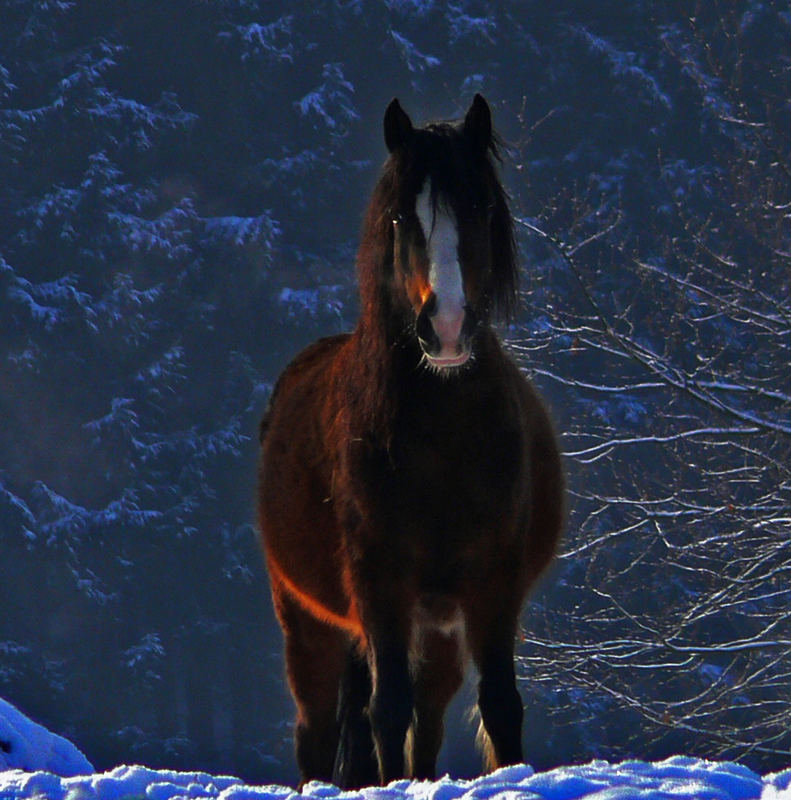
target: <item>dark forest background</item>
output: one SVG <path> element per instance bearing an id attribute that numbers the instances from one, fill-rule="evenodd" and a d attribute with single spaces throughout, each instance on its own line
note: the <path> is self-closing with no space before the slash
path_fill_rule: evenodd
<path id="1" fill-rule="evenodd" d="M 658 758 L 676 752 L 737 760 L 762 771 L 788 766 L 791 746 L 791 107 L 791 10 L 781 1 L 370 0 L 1 0 L 0 16 L 0 695 L 79 745 L 99 769 L 125 762 L 230 772 L 255 781 L 295 779 L 280 648 L 253 525 L 257 422 L 277 374 L 303 344 L 354 325 L 357 304 L 353 260 L 362 212 L 383 158 L 381 113 L 395 94 L 416 121 L 461 116 L 476 90 L 486 94 L 507 147 L 504 174 L 518 222 L 523 302 L 518 324 L 502 332 L 522 366 L 546 394 L 561 432 L 570 486 L 568 531 L 559 562 L 526 609 L 518 666 L 527 710 L 526 755 L 536 768 L 600 757 Z M 458 711 L 441 767 L 462 775 L 477 770 Z"/>

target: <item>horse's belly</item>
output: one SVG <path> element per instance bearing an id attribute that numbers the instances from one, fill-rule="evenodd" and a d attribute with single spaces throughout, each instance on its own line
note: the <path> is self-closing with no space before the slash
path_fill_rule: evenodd
<path id="1" fill-rule="evenodd" d="M 262 466 L 259 487 L 259 521 L 274 595 L 285 592 L 316 618 L 345 628 L 356 629 L 359 624 L 348 589 L 348 577 L 342 558 L 342 536 L 334 513 L 333 494 L 333 467 L 325 447 L 326 433 L 322 428 L 322 402 L 325 390 L 322 384 L 330 358 L 345 339 L 337 337 L 318 343 L 300 355 L 284 374 L 273 404 L 263 445 Z"/>
<path id="2" fill-rule="evenodd" d="M 290 516 L 286 514 L 276 524 L 268 525 L 265 515 L 262 522 L 267 564 L 273 595 L 284 592 L 315 618 L 358 635 L 361 629 L 359 618 L 348 588 L 349 578 L 347 570 L 339 555 L 341 549 L 340 538 L 336 526 L 321 513 L 311 517 L 307 514 Z"/>

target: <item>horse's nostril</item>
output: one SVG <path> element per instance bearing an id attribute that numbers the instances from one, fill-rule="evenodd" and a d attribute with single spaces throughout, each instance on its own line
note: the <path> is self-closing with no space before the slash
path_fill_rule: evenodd
<path id="1" fill-rule="evenodd" d="M 461 331 L 461 338 L 469 342 L 472 339 L 480 322 L 480 319 L 473 309 L 469 305 L 465 305 L 465 315 Z"/>

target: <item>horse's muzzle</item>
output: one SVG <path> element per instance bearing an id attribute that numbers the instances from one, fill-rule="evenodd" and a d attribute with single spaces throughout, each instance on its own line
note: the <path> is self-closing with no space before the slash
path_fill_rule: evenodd
<path id="1" fill-rule="evenodd" d="M 417 317 L 416 327 L 419 343 L 428 362 L 431 366 L 442 369 L 451 369 L 464 365 L 469 359 L 472 352 L 472 335 L 476 326 L 475 315 L 469 307 L 465 306 L 443 308 L 438 306 L 436 295 L 432 293 L 423 305 Z"/>

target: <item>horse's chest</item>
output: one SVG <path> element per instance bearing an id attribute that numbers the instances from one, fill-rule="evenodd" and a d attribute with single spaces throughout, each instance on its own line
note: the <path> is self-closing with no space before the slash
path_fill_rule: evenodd
<path id="1" fill-rule="evenodd" d="M 350 452 L 349 477 L 354 477 L 356 516 L 349 517 L 347 546 L 352 557 L 382 557 L 390 564 L 397 564 L 400 575 L 412 571 L 423 580 L 428 573 L 437 585 L 455 584 L 494 552 L 505 552 L 521 535 L 518 526 L 528 494 L 527 446 L 524 426 L 511 405 L 496 397 L 428 397 L 415 392 L 403 403 L 387 447 L 360 438 Z"/>
<path id="2" fill-rule="evenodd" d="M 423 436 L 412 435 L 401 442 L 395 454 L 394 465 L 398 481 L 411 491 L 416 487 L 425 487 L 424 491 L 436 493 L 442 495 L 457 494 L 464 488 L 473 489 L 473 496 L 490 491 L 514 478 L 516 470 L 514 443 L 505 436 L 483 437 L 475 433 L 456 432 L 446 436 L 427 431 Z"/>
<path id="3" fill-rule="evenodd" d="M 392 464 L 393 514 L 405 525 L 415 525 L 428 536 L 441 538 L 473 536 L 484 528 L 491 528 L 494 516 L 507 512 L 519 493 L 519 486 L 522 479 L 521 438 L 518 430 L 501 425 L 454 425 L 451 419 L 434 427 L 414 425 L 394 442 Z"/>

